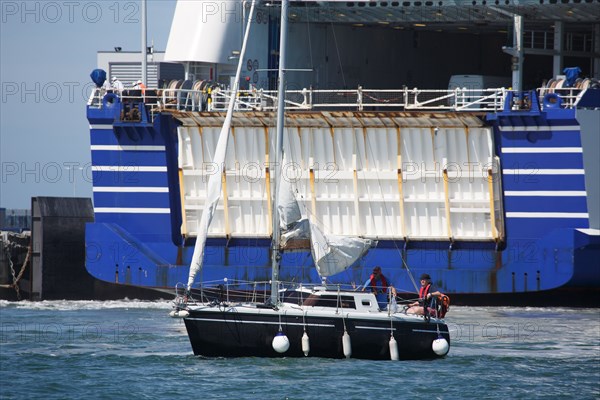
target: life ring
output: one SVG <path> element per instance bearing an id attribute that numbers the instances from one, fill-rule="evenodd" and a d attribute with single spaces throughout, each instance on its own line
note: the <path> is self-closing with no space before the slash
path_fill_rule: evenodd
<path id="1" fill-rule="evenodd" d="M 561 107 L 563 101 L 562 99 L 558 94 L 554 93 L 548 93 L 544 96 L 543 101 L 543 105 L 545 109 L 557 109 Z"/>
<path id="2" fill-rule="evenodd" d="M 103 98 L 102 100 L 103 108 L 112 108 L 119 104 L 121 101 L 119 97 L 119 96 L 114 93 L 107 93 Z"/>

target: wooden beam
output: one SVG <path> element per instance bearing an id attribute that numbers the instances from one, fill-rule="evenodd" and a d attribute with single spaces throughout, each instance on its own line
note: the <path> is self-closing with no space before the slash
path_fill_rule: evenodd
<path id="1" fill-rule="evenodd" d="M 311 204 L 312 214 L 314 218 L 316 215 L 316 202 L 315 179 L 315 174 L 313 166 L 314 166 L 314 158 L 310 156 L 309 161 L 309 181 L 311 197 Z"/>
<path id="2" fill-rule="evenodd" d="M 267 232 L 269 236 L 273 235 L 272 217 L 273 213 L 273 208 L 271 192 L 270 168 L 269 139 L 269 131 L 268 126 L 264 125 L 265 145 L 265 179 L 267 199 L 267 207 L 268 211 L 267 216 Z"/>
<path id="3" fill-rule="evenodd" d="M 178 171 L 179 178 L 181 210 L 182 212 L 182 216 L 181 235 L 186 236 L 188 232 L 187 223 L 187 217 L 185 203 L 185 185 L 183 171 L 180 167 Z"/>
<path id="4" fill-rule="evenodd" d="M 443 166 L 444 164 L 443 173 L 443 180 L 445 197 L 444 202 L 445 200 L 445 211 L 447 223 L 447 234 L 451 242 L 453 241 L 453 235 L 452 235 L 450 210 L 449 197 L 449 185 L 448 181 L 447 160 L 443 158 Z"/>
<path id="5" fill-rule="evenodd" d="M 397 138 L 397 175 L 398 183 L 399 205 L 400 216 L 401 230 L 402 230 L 401 235 L 406 238 L 407 234 L 405 220 L 404 200 L 403 191 L 403 185 L 402 162 L 402 156 L 401 133 L 401 129 L 398 125 L 396 128 Z"/>
<path id="6" fill-rule="evenodd" d="M 495 214 L 494 196 L 493 179 L 493 167 L 490 163 L 490 167 L 488 169 L 487 174 L 489 194 L 490 215 L 491 227 L 492 238 L 496 241 L 498 240 L 498 232 L 496 227 Z"/>

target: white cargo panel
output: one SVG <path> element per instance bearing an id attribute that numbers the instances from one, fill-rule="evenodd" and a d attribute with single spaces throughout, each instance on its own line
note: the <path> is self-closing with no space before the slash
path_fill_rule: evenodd
<path id="1" fill-rule="evenodd" d="M 364 236 L 375 239 L 422 240 L 503 240 L 503 228 L 498 161 L 494 155 L 491 128 L 486 126 L 476 117 L 463 114 L 322 112 L 288 114 L 284 135 L 286 159 L 283 168 L 287 179 L 292 179 L 303 214 L 319 224 L 326 233 Z M 248 237 L 269 237 L 271 233 L 273 167 L 269 168 L 274 152 L 275 119 L 272 113 L 238 113 L 234 118 L 227 153 L 222 197 L 209 232 L 209 236 Z M 177 117 L 184 123 L 178 130 L 180 148 L 179 161 L 183 209 L 185 218 L 181 233 L 194 237 L 205 199 L 208 179 L 215 169 L 211 162 L 224 116 L 213 113 L 188 113 Z"/>

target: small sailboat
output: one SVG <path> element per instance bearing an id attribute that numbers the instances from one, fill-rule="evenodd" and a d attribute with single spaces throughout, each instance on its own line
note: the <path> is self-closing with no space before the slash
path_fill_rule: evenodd
<path id="1" fill-rule="evenodd" d="M 347 269 L 366 253 L 373 244 L 369 239 L 330 235 L 323 232 L 314 218 L 303 218 L 290 180 L 280 178 L 281 165 L 286 163 L 283 150 L 286 40 L 288 0 L 281 2 L 281 24 L 277 124 L 273 206 L 272 273 L 270 282 L 259 283 L 245 282 L 234 290 L 232 284 L 226 280 L 213 287 L 201 286 L 200 292 L 191 292 L 195 277 L 202 267 L 206 235 L 221 192 L 221 174 L 219 170 L 209 178 L 207 201 L 201 217 L 188 283 L 176 299 L 171 316 L 183 318 L 194 354 L 209 357 L 300 357 L 353 358 L 377 360 L 424 359 L 443 357 L 448 353 L 450 340 L 447 326 L 441 318 L 408 314 L 399 310 L 391 293 L 386 304 L 381 304 L 374 293 L 357 288 L 327 284 L 327 278 Z M 283 243 L 299 238 L 309 239 L 314 264 L 322 280 L 319 284 L 298 284 L 286 285 L 279 281 L 278 275 Z M 215 151 L 214 164 L 223 168 L 231 120 L 236 98 L 234 94 L 230 100 L 228 110 Z M 254 0 L 251 6 L 240 57 L 242 61 L 254 12 Z M 240 82 L 241 61 L 237 70 L 235 82 Z"/>

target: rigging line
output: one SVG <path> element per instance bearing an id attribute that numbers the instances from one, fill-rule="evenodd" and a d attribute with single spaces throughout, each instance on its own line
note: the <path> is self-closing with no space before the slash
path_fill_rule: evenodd
<path id="1" fill-rule="evenodd" d="M 302 313 L 303 329 L 304 333 L 306 333 L 306 323 L 305 318 L 307 311 L 308 310 L 303 310 L 302 308 L 300 309 L 304 312 Z M 438 334 L 439 332 L 439 326 L 438 328 Z"/>
<path id="2" fill-rule="evenodd" d="M 390 332 L 392 337 L 395 335 L 393 335 L 394 333 L 393 322 L 394 318 L 392 314 L 388 311 L 388 315 L 390 318 Z M 390 308 L 388 304 L 388 309 Z"/>
<path id="3" fill-rule="evenodd" d="M 279 329 L 280 333 L 282 331 L 281 318 L 281 310 L 278 310 L 279 324 Z"/>
<path id="4" fill-rule="evenodd" d="M 336 51 L 338 58 L 338 62 L 340 67 L 340 71 L 341 71 L 344 89 L 348 89 L 347 88 L 344 71 L 343 66 L 341 60 L 338 43 L 337 40 L 334 27 L 333 22 L 331 22 L 331 25 Z"/>
<path id="5" fill-rule="evenodd" d="M 308 8 L 308 2 L 305 2 L 306 16 L 306 21 L 307 33 L 309 49 L 310 62 L 310 66 L 312 70 L 314 70 L 314 66 L 312 52 L 311 32 L 310 27 L 310 22 L 309 15 L 310 17 L 310 12 Z"/>
<path id="6" fill-rule="evenodd" d="M 406 267 L 408 274 L 409 278 L 411 281 L 416 291 L 418 292 L 419 290 L 418 286 L 410 269 L 407 263 L 405 262 L 404 257 L 402 253 L 402 251 L 400 251 L 400 256 L 404 266 Z"/>

